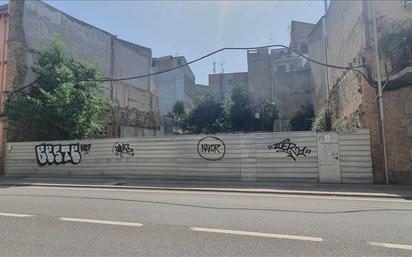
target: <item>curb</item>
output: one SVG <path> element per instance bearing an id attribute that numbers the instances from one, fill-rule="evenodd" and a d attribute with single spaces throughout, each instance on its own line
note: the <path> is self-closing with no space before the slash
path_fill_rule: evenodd
<path id="1" fill-rule="evenodd" d="M 10 183 L 0 184 L 0 186 L 29 187 L 39 187 L 62 188 L 75 188 L 98 189 L 134 190 L 155 190 L 168 191 L 209 192 L 248 193 L 263 194 L 296 195 L 323 196 L 348 197 L 367 198 L 401 199 L 410 200 L 412 199 L 412 195 L 403 195 L 383 193 L 368 193 L 346 192 L 311 191 L 297 190 L 286 190 L 264 189 L 251 189 L 229 188 L 187 187 L 175 187 L 141 186 L 134 186 L 112 185 L 89 185 L 67 184 L 30 183 L 15 183 L 17 184 Z"/>

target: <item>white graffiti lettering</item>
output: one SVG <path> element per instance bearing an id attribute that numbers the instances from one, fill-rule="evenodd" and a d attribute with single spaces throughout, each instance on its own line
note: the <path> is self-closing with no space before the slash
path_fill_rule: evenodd
<path id="1" fill-rule="evenodd" d="M 75 165 L 80 163 L 82 158 L 81 150 L 87 150 L 86 154 L 89 153 L 91 146 L 89 143 L 86 147 L 84 147 L 78 143 L 74 144 L 69 144 L 65 145 L 57 144 L 55 145 L 42 143 L 44 144 L 36 145 L 35 148 L 36 158 L 39 165 L 42 166 L 55 164 L 56 165 L 64 164 L 69 163 L 75 164 Z"/>

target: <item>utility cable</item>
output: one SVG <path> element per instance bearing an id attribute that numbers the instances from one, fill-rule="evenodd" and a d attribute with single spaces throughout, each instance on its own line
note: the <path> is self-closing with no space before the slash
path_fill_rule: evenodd
<path id="1" fill-rule="evenodd" d="M 143 75 L 135 76 L 120 78 L 108 78 L 97 80 L 93 80 L 79 81 L 82 82 L 92 81 L 101 82 L 112 82 L 130 80 L 134 79 L 138 79 L 147 77 L 154 76 L 175 70 L 194 63 L 209 57 L 217 53 L 228 50 L 254 50 L 262 48 L 266 48 L 277 47 L 285 48 L 306 59 L 311 62 L 324 66 L 337 69 L 352 70 L 360 73 L 366 78 L 367 78 L 365 74 L 355 68 L 366 68 L 362 65 L 358 66 L 351 66 L 347 67 L 329 64 L 326 64 L 306 56 L 298 51 L 284 45 L 274 44 L 276 45 L 270 45 L 255 47 L 227 47 L 217 50 L 198 58 L 175 67 L 160 71 Z"/>
<path id="2" fill-rule="evenodd" d="M 220 52 L 228 50 L 255 50 L 265 48 L 269 48 L 276 47 L 283 48 L 287 49 L 301 57 L 311 62 L 319 65 L 337 69 L 351 70 L 360 74 L 366 79 L 371 86 L 376 87 L 374 83 L 361 71 L 356 68 L 367 68 L 363 65 L 355 66 L 348 66 L 348 67 L 329 64 L 324 63 L 306 56 L 298 51 L 287 46 L 279 44 L 272 44 L 268 45 L 255 47 L 228 47 L 222 48 L 212 52 L 193 60 L 169 69 L 152 73 L 142 75 L 120 78 L 108 78 L 93 80 L 85 80 L 77 81 L 77 83 L 86 82 L 113 82 L 130 80 L 135 79 L 139 79 L 154 76 L 173 71 L 197 62 Z M 11 96 L 15 95 L 15 94 L 35 85 L 39 81 L 39 77 L 37 79 L 25 86 L 20 88 L 13 91 L 8 95 L 7 100 L 10 100 Z M 5 113 L 0 113 L 0 117 L 4 117 Z"/>

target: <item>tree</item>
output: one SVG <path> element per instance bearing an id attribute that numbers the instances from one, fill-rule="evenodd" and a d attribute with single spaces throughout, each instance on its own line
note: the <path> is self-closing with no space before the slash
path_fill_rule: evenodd
<path id="1" fill-rule="evenodd" d="M 305 106 L 301 106 L 301 110 L 298 111 L 291 120 L 290 123 L 292 132 L 293 131 L 307 131 L 311 130 L 313 121 L 314 119 L 314 109 L 312 105 L 309 105 Z"/>
<path id="2" fill-rule="evenodd" d="M 26 90 L 23 94 L 12 96 L 5 104 L 5 119 L 9 137 L 13 140 L 64 140 L 90 138 L 101 128 L 105 118 L 113 106 L 113 103 L 103 98 L 103 87 L 101 82 L 96 82 L 103 77 L 97 67 L 75 58 L 70 57 L 66 54 L 64 43 L 56 37 L 46 49 L 33 51 L 38 62 L 31 69 L 39 76 L 35 86 Z"/>
<path id="3" fill-rule="evenodd" d="M 220 124 L 223 114 L 223 109 L 221 104 L 217 101 L 210 95 L 206 95 L 195 103 L 196 106 L 189 115 L 187 122 L 189 129 L 195 133 L 213 133 L 220 132 L 221 128 L 219 124 Z"/>
<path id="4" fill-rule="evenodd" d="M 259 110 L 260 116 L 260 129 L 263 131 L 273 131 L 274 122 L 278 117 L 278 111 L 275 104 L 270 101 L 265 101 L 260 107 L 260 112 Z"/>
<path id="5" fill-rule="evenodd" d="M 174 104 L 172 108 L 172 112 L 174 116 L 175 119 L 179 120 L 183 120 L 187 119 L 187 115 L 183 101 L 179 100 L 177 100 Z"/>
<path id="6" fill-rule="evenodd" d="M 228 118 L 232 131 L 249 131 L 257 129 L 258 121 L 254 118 L 252 113 L 249 108 L 249 100 L 247 95 L 242 88 L 237 86 L 232 89 L 230 97 L 231 98 L 231 102 L 228 114 Z"/>

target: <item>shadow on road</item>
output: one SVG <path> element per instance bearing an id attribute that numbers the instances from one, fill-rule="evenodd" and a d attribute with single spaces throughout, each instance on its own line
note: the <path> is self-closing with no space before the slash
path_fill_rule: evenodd
<path id="1" fill-rule="evenodd" d="M 152 204 L 157 204 L 177 206 L 186 207 L 199 208 L 219 210 L 228 210 L 251 211 L 259 211 L 280 212 L 312 214 L 347 214 L 351 213 L 374 212 L 412 212 L 412 209 L 363 209 L 340 211 L 307 211 L 297 210 L 283 209 L 261 208 L 232 207 L 225 207 L 211 206 L 191 204 L 186 204 L 169 202 L 155 201 L 135 200 L 131 199 L 113 198 L 94 197 L 78 196 L 53 196 L 41 195 L 9 194 L 0 194 L 0 196 L 25 197 L 32 197 L 55 198 L 70 198 L 77 199 L 98 200 L 117 201 L 130 202 Z"/>

